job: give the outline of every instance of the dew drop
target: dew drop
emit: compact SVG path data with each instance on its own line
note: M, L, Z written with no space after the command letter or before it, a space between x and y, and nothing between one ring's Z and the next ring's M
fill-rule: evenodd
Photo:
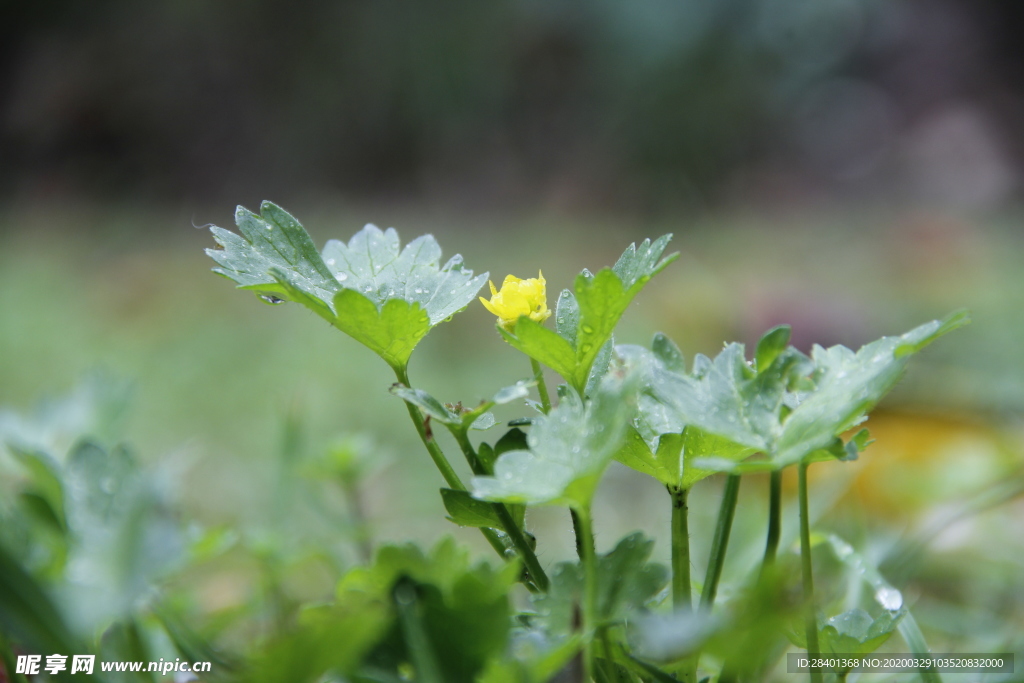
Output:
M365 287L364 285L364 291L368 293L372 291L372 287L370 285L366 285Z
M425 291L421 288L417 288L413 291L417 294L421 294Z
M594 333L594 329L592 326L588 325L583 325L582 327L582 331L587 334L592 334Z
M876 591L875 598L880 605L884 608L891 611L899 610L903 604L903 599L900 591L890 587L883 586Z
M331 266L335 265L336 261L335 259L331 258L326 261L326 264Z
M593 345L589 343L586 343L582 345L581 350L582 353L587 353L592 349Z
M335 275L335 276L338 281L343 281L347 280L348 276L346 273L339 273Z
M260 294L259 297L267 303L272 305L276 305L284 303L284 300L280 298L273 295L265 294Z

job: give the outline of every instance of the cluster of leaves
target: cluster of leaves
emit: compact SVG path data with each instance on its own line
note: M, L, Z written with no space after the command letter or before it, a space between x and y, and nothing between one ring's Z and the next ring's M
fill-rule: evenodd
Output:
M774 641L757 623L777 623L766 614L792 615L797 607L773 604L761 593L723 622L702 614L676 613L675 623L652 628L660 617L645 614L668 579L663 568L646 564L651 542L630 536L608 555L596 557L590 539L590 506L601 475L613 458L667 485L675 503L699 481L717 472L739 475L826 460L851 460L869 443L867 430L849 433L898 381L910 356L967 321L963 313L928 323L898 337L885 337L854 352L842 346L814 348L809 356L790 346L788 326L766 332L749 361L742 344L730 344L714 359L697 355L688 371L680 349L664 335L656 335L650 348L615 345L613 333L629 303L676 255L662 256L671 236L630 246L614 266L594 273L584 270L557 299L554 330L526 316L497 330L512 347L563 376L556 408L530 401L543 414L524 421L529 433L513 428L493 444L471 444L469 430L493 427L492 407L525 398L534 383L520 382L470 410L444 403L409 385L406 367L413 348L432 326L469 304L486 278L462 269L458 256L439 269L440 249L431 236L420 237L401 250L396 232L368 226L345 244L331 240L320 255L295 218L266 202L259 216L240 208L237 215L241 237L215 227L214 236L224 249L208 251L221 266L216 270L273 302L288 299L305 305L376 352L395 369L399 382L391 391L406 401L423 442L451 485L441 493L452 522L482 529L499 552L526 563L498 573L454 562L451 546L441 545L429 559L412 548L383 550L375 566L343 578L336 603L303 627L320 634L326 619L348 620L362 609L370 637L353 639L332 665L359 680L390 680L408 667L419 680L546 680L562 666L580 666L575 654L598 680L643 681L674 680L669 673L688 678L686 660L702 648L729 661L741 651L749 672L764 663L751 653L751 637ZM884 612L876 618L859 609L820 619L816 633L824 652L867 652L881 644L899 624L913 623L903 607L878 599ZM559 567L550 583L537 563L523 513L527 506L562 505L573 511L582 562ZM475 476L468 488L462 485L426 429L427 419L446 426L456 438ZM506 599L516 576L534 590L533 611L514 617ZM726 511L724 528L715 545L724 557L732 511ZM664 633L677 627L688 636L666 647ZM471 632L471 611L492 625ZM857 555L848 547L837 553L845 562ZM452 587L465 581L464 594Z

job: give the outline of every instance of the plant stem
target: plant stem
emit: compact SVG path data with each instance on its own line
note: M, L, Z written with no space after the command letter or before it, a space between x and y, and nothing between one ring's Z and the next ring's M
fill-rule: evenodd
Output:
M394 588L393 597L401 629L404 635L415 670L416 680L422 683L443 683L443 679L437 658L423 622L415 585L405 578Z
M552 406L544 375L543 370L540 364L537 360L530 358L532 368L537 384L538 392L541 400L542 410L545 415L550 413Z
M775 470L771 472L770 485L768 526L766 548L760 574L763 579L765 572L774 564L780 539L781 529L781 494L782 470Z
M467 489L450 464L440 447L431 435L427 434L425 418L419 408L406 401L404 401L411 419L421 440L435 464L450 487L455 490L466 491ZM481 528L481 532L495 551L504 559L505 555L505 546L492 529ZM407 367L394 367L398 381L407 386L411 386L409 381Z
M523 561L530 579L539 591L546 592L549 586L549 581L535 553L505 504L493 502L492 506L503 526L503 530L511 539ZM478 475L486 475L493 474L481 462L478 455L470 442L465 428L456 427L451 430L473 472Z
M589 682L593 680L594 664L594 641L597 624L597 602L598 584L596 551L589 508L582 508L575 511L574 519L578 521L580 537L578 541L584 573L584 591L582 605L582 626L586 641L584 657L584 681Z
M727 476L714 536L700 604L702 610L708 611L712 609L716 595L718 583L723 569L728 542L737 502L741 475L731 474Z
M674 609L678 612L692 612L692 591L688 521L688 489L669 486L668 490L672 499L671 533L672 591ZM679 674L685 683L693 683L696 679L699 654L688 658L680 665Z
M911 613L907 610L897 629L915 656L922 659L930 657L931 651L916 621ZM942 679L934 665L919 668L919 674L924 683L942 683Z
M427 433L425 419L419 408L406 401L404 401L414 426L429 454L450 488L461 490L467 490L454 470L436 441ZM406 368L395 368L396 375L399 381L407 387L411 386Z
M675 611L692 611L691 587L690 556L688 524L688 489L673 487L668 487L672 500L671 532L672 592Z
M808 657L813 659L819 657L820 649L818 638L812 569L809 521L807 483L807 475L808 463L802 461L799 466L799 479L798 487L800 522L800 538L802 573L803 592L805 615L805 626ZM810 676L812 683L822 683L822 674L819 667L810 667Z

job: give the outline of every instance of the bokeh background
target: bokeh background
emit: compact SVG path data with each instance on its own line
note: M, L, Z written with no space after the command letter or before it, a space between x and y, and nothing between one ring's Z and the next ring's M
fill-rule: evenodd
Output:
M348 237L367 222L397 228L405 241L428 231L480 273L530 275L542 268L552 291L569 286L579 269L609 266L629 242L670 232L683 257L650 285L625 318L619 342L644 343L659 329L676 339L687 355L716 352L725 340L753 341L772 324L791 323L796 345L860 344L967 306L975 323L929 349L872 421L877 441L858 463L835 469L816 504L823 525L857 536L920 604L920 620L940 649L970 636L978 648L1009 649L1024 630L1021 418L1024 413L1024 235L1020 202L1024 167L1024 5L996 0L907 0L535 1L350 2L56 0L5 4L0 30L0 398L0 435L39 439L59 451L84 432L125 441L172 482L181 519L197 534L216 529L234 539L225 558L180 580L202 616L258 601L266 581L249 555L282 557L285 590L304 598L329 592L335 571L359 559L343 494L326 490L325 474L351 451L364 460L362 505L375 540L433 539L447 532L482 549L475 534L444 522L434 475L388 386L393 378L367 351L296 306L269 307L210 274L208 223L231 227L234 206L272 199L300 217L317 242ZM429 335L412 361L412 380L443 400L472 402L528 374L528 364L497 338L488 313L475 305ZM668 505L657 488L616 466L602 489L598 517L602 549L635 527L667 539ZM758 552L763 492L752 483L741 506L735 547L755 548L726 567L738 579ZM535 515L545 562L571 555L569 524L555 511ZM698 495L695 542L705 555L719 489L712 482ZM909 538L927 540L928 563L896 556ZM7 457L7 492L18 487L19 468ZM310 548L334 552L326 566Z

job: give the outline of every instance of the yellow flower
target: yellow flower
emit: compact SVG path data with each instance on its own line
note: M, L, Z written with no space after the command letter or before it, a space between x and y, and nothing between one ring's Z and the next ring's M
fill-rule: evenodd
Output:
M520 316L526 316L537 322L543 322L552 314L546 303L546 282L541 271L538 278L521 279L511 275L507 275L499 292L491 281L489 283L492 296L490 300L480 297L481 303L492 313L497 316L502 327L511 332Z

